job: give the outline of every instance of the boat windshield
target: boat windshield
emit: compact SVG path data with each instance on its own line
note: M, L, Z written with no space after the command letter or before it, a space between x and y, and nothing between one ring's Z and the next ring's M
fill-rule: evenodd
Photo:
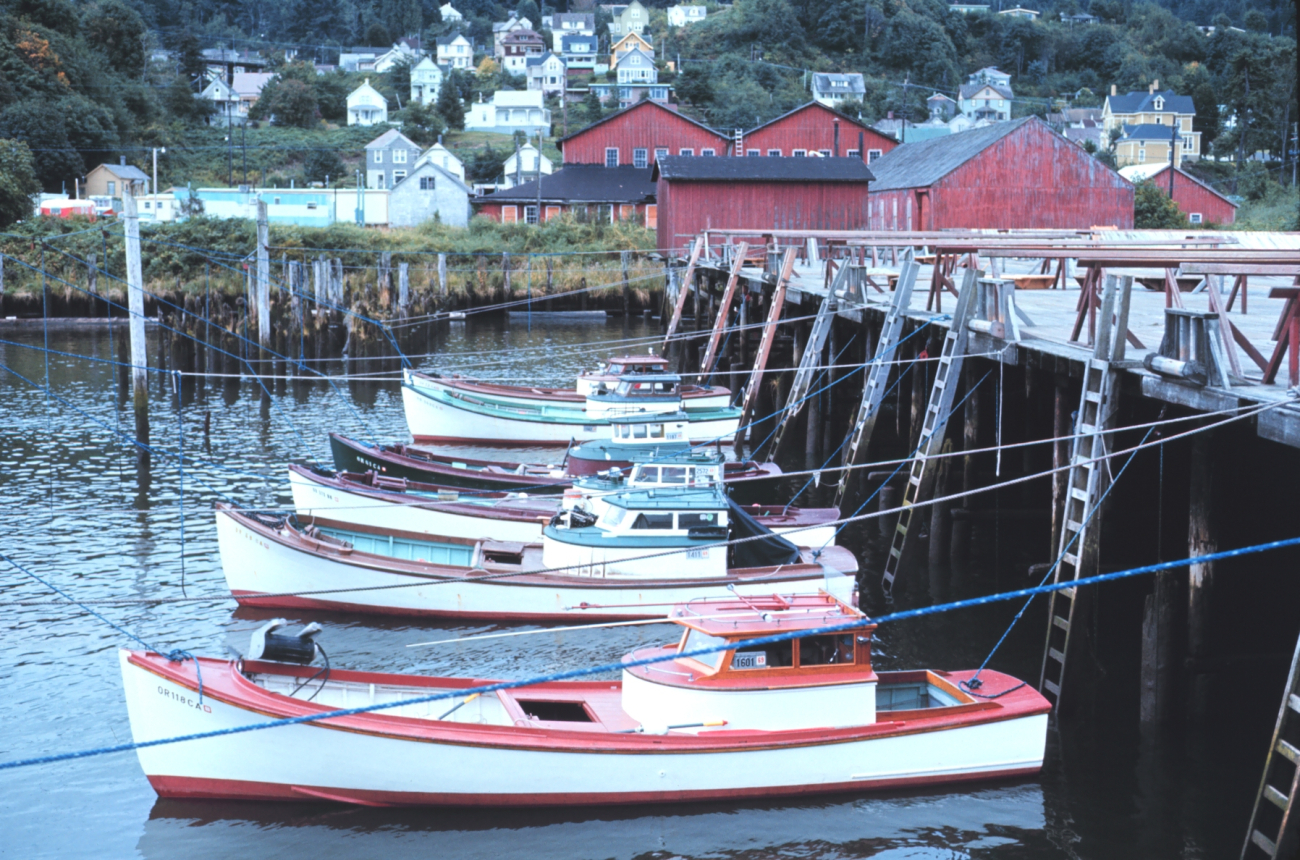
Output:
M727 639L720 637L716 637L691 628L688 632L679 653L684 653L695 649L727 645ZM721 664L723 659L727 652L720 650L710 653L695 655L691 658L716 670Z
M682 485L687 484L687 467L673 466L665 466L662 470L661 482L665 484Z

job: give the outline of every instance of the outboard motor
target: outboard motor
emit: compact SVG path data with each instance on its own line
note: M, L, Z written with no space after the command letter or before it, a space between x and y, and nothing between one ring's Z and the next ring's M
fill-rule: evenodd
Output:
M254 632L251 638L248 653L246 659L307 665L312 663L320 649L314 641L314 637L323 630L321 625L314 622L305 626L295 634L277 632L288 624L286 619L278 618L272 620Z

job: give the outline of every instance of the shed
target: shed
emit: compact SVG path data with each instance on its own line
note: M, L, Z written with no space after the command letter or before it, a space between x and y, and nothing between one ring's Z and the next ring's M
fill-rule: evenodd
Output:
M647 166L662 155L725 155L729 153L731 141L727 136L654 101L643 101L607 116L557 141L567 164Z
M789 157L819 153L832 156L842 155L851 157L859 154L859 137L867 152L867 160L882 156L898 145L897 140L869 127L864 123L816 101L806 104L749 131L743 134L741 150L745 155L779 156Z
M560 171L541 177L540 194L537 180L522 183L516 187L486 195L479 199L478 214L506 223L536 223L540 201L543 221L568 213L580 220L605 221L640 219L648 229L656 225L655 187L650 169L625 166L607 168L599 165L565 165Z
M1178 167L1174 174L1173 199L1178 208L1186 215L1190 225L1226 225L1234 223L1237 205L1227 197ZM1121 168L1120 174L1132 182L1152 181L1158 189L1168 194L1170 186L1169 165L1137 165Z
M654 172L658 208L657 247L664 250L676 248L703 230L724 228L751 229L861 230L868 226L868 183L874 179L872 170L859 158L814 157L795 159L756 158L694 158L671 156L658 159Z
M870 230L1005 229L1084 229L1102 224L1127 229L1133 226L1134 185L1049 127L1043 120L1033 116L923 141L903 144L871 165L876 177L872 190Z
M85 197L121 197L123 192L129 188L134 197L144 194L150 182L149 176L137 167L125 165L125 157L121 157L119 164L104 163L97 166L86 174L83 185Z
M389 196L388 210L390 226L414 226L437 217L443 224L458 227L467 226L470 210L470 190L457 176L426 160L416 166L411 173L392 187Z

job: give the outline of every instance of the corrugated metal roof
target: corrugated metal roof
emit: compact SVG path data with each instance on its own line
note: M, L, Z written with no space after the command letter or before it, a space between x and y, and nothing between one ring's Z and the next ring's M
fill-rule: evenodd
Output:
M754 181L780 182L871 182L874 178L873 172L860 158L808 157L801 158L660 156L656 161L654 178L663 177L671 181Z
M608 167L593 165L568 165L553 174L542 176L540 199L544 202L579 203L629 203L654 202L656 187L651 178L651 169L628 166ZM537 180L483 196L479 201L485 203L529 203L538 200Z
M904 143L873 162L871 166L876 178L872 191L930 186L1009 134L1034 121L1041 122L1037 117L1031 116L1007 122L998 123L924 141Z

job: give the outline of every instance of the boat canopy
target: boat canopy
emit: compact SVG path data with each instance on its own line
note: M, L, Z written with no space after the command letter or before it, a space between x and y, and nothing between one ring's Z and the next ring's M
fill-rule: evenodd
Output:
M597 371L598 375L620 376L626 374L661 373L668 367L667 359L653 355L643 356L621 356L608 358L604 367Z
M726 502L729 510L731 527L729 537L733 541L743 538L762 536L758 539L732 544L731 548L732 566L738 568L762 567L800 563L800 551L794 544L757 521L733 500L727 498Z

